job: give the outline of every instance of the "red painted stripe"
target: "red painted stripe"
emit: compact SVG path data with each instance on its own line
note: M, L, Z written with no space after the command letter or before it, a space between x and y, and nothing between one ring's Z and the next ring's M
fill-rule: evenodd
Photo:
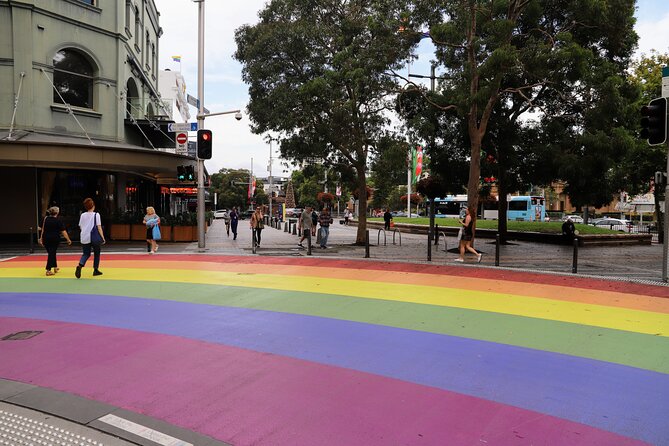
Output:
M2 377L56 389L137 411L236 445L385 445L392 444L459 445L487 444L504 445L546 444L555 445L636 445L642 442L588 426L493 402L361 372L177 337L98 327L39 320L0 318L0 336L21 330L45 330L31 340L0 343L0 373Z
M293 258L271 257L181 254L162 254L151 259L147 264L154 266L162 260L171 261L180 261L184 260L202 262L229 263L264 265L282 265L305 266L367 270L377 270L441 275L453 275L471 278L478 278L511 281L525 283L564 286L576 288L635 294L658 297L669 298L669 287L657 286L628 282L602 280L579 277L501 270L489 268L466 268L455 266L432 265L356 260L347 260L316 258ZM46 256L27 256L16 258L0 263L0 268L25 261L46 260ZM103 264L106 256L112 257L116 260L138 260L138 255L114 254L103 254ZM58 259L67 260L78 260L80 256L62 255Z

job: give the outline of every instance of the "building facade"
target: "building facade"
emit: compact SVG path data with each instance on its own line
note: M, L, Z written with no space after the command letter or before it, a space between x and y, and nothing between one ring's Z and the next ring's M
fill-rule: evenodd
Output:
M74 236L78 238L77 222L84 198L93 197L104 221L109 222L115 213L141 213L146 205L152 205L165 214L170 209L169 185L176 184L177 165L195 165L195 159L159 150L163 147L174 147L174 135L167 132L167 124L171 122L158 92L158 67L159 39L162 33L154 0L0 0L0 184L12 218L0 220L0 240L21 238L38 227L47 208L52 205L61 206L61 215Z

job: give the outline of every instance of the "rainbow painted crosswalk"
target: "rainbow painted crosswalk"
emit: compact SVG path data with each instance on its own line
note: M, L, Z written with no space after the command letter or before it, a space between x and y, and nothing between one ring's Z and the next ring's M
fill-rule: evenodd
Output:
M0 377L63 391L139 412L235 445L669 445L669 287L482 269L323 259L181 255L103 255L102 277L91 278L91 268L85 268L80 281L73 277L77 256L60 256L61 273L44 278L44 257L31 256L0 262L0 337L27 329L44 332L27 341L0 341Z

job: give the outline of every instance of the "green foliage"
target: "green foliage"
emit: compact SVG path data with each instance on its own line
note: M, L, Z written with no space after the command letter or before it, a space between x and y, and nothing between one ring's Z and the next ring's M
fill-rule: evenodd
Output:
M244 209L248 202L248 193L249 171L244 169L239 170L223 168L217 173L211 174L211 182L210 193L218 193L217 207L220 209L230 209L235 206L239 209ZM256 193L263 189L257 184Z
M397 32L401 23L401 12L408 10L408 1L383 1L323 2L315 4L306 0L272 0L259 12L260 23L243 26L236 31L237 50L234 57L243 64L242 75L249 88L250 100L248 109L253 131L257 133L271 132L282 134L281 157L298 161L316 158L329 166L346 166L354 172L357 188L365 188L368 154L377 150L377 142L387 133L388 117L383 111L389 107L388 94L398 89L397 82L387 71L401 67L415 44ZM364 238L364 215L358 230L358 242ZM366 208L366 197L362 196L361 206ZM301 204L312 198L305 195Z

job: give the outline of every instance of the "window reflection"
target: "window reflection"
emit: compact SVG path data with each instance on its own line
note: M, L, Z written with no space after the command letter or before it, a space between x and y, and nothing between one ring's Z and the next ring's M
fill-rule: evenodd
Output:
M67 103L73 106L88 108L93 108L93 68L86 58L80 53L69 49L65 49L56 53L53 59L54 73L54 84L60 96L54 91L54 102L59 103Z

